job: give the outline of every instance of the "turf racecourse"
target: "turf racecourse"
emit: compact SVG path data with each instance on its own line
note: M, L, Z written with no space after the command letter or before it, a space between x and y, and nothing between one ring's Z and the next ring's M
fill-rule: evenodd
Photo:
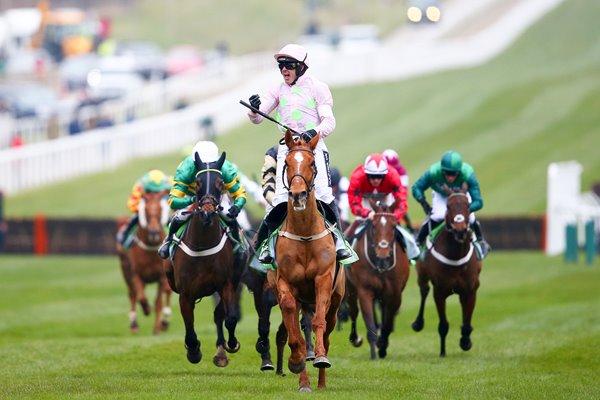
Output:
M151 336L151 319L141 316L141 332L135 337L127 329L127 298L115 257L57 257L1 256L0 261L0 346L0 398L101 399L257 398L297 398L297 377L289 373L284 377L259 371L259 359L254 349L257 319L246 290L243 299L243 317L238 330L242 350L230 357L230 365L222 370L212 364L215 338L210 299L205 299L196 309L196 326L205 356L197 366L187 362L183 345L184 330L178 309L177 294L173 298L173 325L165 335ZM349 324L333 334L330 356L333 366L328 372L328 390L314 392L313 396L330 399L366 398L451 399L564 399L590 399L599 397L600 347L600 261L593 266L564 264L561 258L550 258L534 252L495 252L484 264L480 294L474 316L473 349L466 353L458 348L460 321L458 299L454 295L448 302L450 326L446 359L440 359L436 315L431 296L428 301L425 330L420 333L413 332L409 325L417 314L418 290L413 269L391 340L388 358L370 362L367 346L355 350L348 342ZM312 384L316 383L316 371L311 368ZM274 323L280 318L277 311Z

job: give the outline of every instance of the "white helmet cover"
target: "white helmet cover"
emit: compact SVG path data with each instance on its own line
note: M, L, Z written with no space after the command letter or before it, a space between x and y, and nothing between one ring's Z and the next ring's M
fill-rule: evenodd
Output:
M368 175L386 175L388 172L388 166L387 162L383 156L383 155L377 153L373 153L366 158L364 165L365 173Z
M216 144L210 141L198 141L194 147L192 152L192 156L194 159L197 152L202 162L208 163L209 162L216 162L219 158L219 152L218 148Z
M304 63L307 67L309 66L307 57L308 55L306 50L303 46L296 44L286 44L280 51L274 55L275 61L282 57L291 58Z

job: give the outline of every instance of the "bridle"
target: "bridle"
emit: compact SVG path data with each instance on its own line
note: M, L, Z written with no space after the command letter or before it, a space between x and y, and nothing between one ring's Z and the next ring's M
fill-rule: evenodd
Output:
M189 211L193 214L200 214L204 220L205 224L209 224L212 216L220 211L221 208L220 203L220 192L218 197L211 192L213 185L203 185L199 177L203 174L207 174L206 182L212 182L211 174L216 174L220 177L222 177L222 173L219 169L211 168L207 168L198 171L196 174L196 183L197 187L196 194L196 205L192 211ZM205 189L204 193L201 192Z
M396 255L394 237L391 242L384 239L377 242L372 246L369 246L369 242L373 243L374 241L373 236L375 228L374 220L378 217L384 217L388 216L397 219L393 212L376 212L373 217L373 221L369 220L369 226L367 229L366 236L364 242L364 253L370 266L378 272L381 273L391 270L396 266ZM382 249L387 249L391 247L390 254L385 258L377 257L375 251L377 248ZM369 249L372 249L375 254L376 263L374 263L369 253ZM391 259L393 261L388 265L386 261Z
M295 177L300 177L304 182L307 189L307 195L309 195L315 186L315 181L317 173L316 163L313 157L313 160L311 164L311 168L313 173L309 183L305 176L300 173L296 173L287 179L282 179L283 185L286 190L290 191L291 183ZM288 150L288 154L298 151L303 151L308 152L314 155L314 153L312 150L305 148L295 148ZM282 173L284 177L286 177L289 166L286 159L284 164Z

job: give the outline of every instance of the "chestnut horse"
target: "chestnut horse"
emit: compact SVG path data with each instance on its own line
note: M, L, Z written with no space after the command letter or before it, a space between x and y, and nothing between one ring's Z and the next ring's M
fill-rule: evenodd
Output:
M347 299L351 324L350 342L356 347L362 346L362 338L357 334L356 323L358 312L358 300L367 331L367 338L370 345L370 356L372 360L376 359L376 346L380 358L386 358L390 335L393 331L395 318L400 309L402 298L402 293L409 277L410 263L406 252L396 239L397 232L396 227L400 223L394 215L399 199L389 206L369 199L370 206L375 212L373 220L367 220L364 234L356 242L354 247L359 257L358 261L347 267ZM380 305L381 315L381 327L377 325L375 313L376 304Z
M335 326L337 312L344 296L345 284L344 270L336 263L336 250L331 232L326 226L324 218L319 214L314 188L314 183L317 172L314 151L319 140L319 134L307 143L299 138L294 138L288 129L285 135L285 143L288 149L283 170L283 181L288 192L287 215L276 243L276 255L277 267L276 271L269 271L267 276L271 287L275 290L285 326L289 335L288 342L291 352L288 362L288 367L291 372L299 374L299 391L311 391L306 365L306 343L300 331L299 313L302 303L315 304L315 310L312 325L315 336L315 358L312 365L319 369L318 388L326 388L325 369L332 365L327 357L329 348L329 337Z
M139 329L136 308L137 301L142 308L144 315L148 316L151 312L151 308L145 294L145 285L153 283L158 284L154 305L155 315L153 334L157 334L162 330L168 329L171 311L170 306L171 289L168 284L162 263L157 251L165 236L164 227L168 221L169 208L166 201L167 192L144 192L139 203L138 217L139 221L137 229L134 234L131 248L127 252L119 248L118 252L123 276L127 285L130 302L129 320L131 333L137 333Z
M225 352L236 353L241 346L235 335L239 312L237 298L237 289L247 261L247 253L234 254L232 242L228 237L226 229L221 224L219 215L221 194L225 189L221 171L225 158L225 152L216 162L204 163L196 154L195 162L198 172L196 176L196 197L190 212L192 214L187 227L181 239L174 239L177 245L172 260L165 260L165 267L170 286L179 296L180 311L185 325L185 343L188 361L194 364L200 362L202 355L199 341L194 328L194 310L196 301L217 292L220 300L214 310L214 319L217 329L217 351L213 359L215 366L226 367L229 361ZM223 330L223 321L230 336L226 342Z
M421 331L424 326L424 308L426 299L430 289L429 282L433 284L433 294L439 318L438 331L441 345L440 356L444 357L446 353L445 339L449 330L449 325L446 315L446 298L455 293L459 295L462 311L462 320L460 346L462 350L467 351L472 347L470 336L473 329L471 323L472 315L475 307L477 291L480 283L479 277L482 266L475 253L472 242L472 233L469 229L469 200L466 194L466 186L461 191L449 194L444 226L431 244L428 237L427 244L428 250L423 260L418 261L416 267L421 297L419 312L411 327L416 331Z

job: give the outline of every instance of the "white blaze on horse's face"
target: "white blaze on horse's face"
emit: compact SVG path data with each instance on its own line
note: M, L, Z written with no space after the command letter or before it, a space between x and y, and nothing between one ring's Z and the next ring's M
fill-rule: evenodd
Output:
M454 217L453 222L456 223L464 223L466 219L464 215L460 214L458 214Z
M293 200L293 206L295 211L304 211L306 208L306 198L303 199L295 198ZM299 167L302 163L304 161L304 157L301 151L296 151L293 157L294 159L298 164L296 174L300 174L300 170ZM291 181L290 183L290 188L291 186Z

